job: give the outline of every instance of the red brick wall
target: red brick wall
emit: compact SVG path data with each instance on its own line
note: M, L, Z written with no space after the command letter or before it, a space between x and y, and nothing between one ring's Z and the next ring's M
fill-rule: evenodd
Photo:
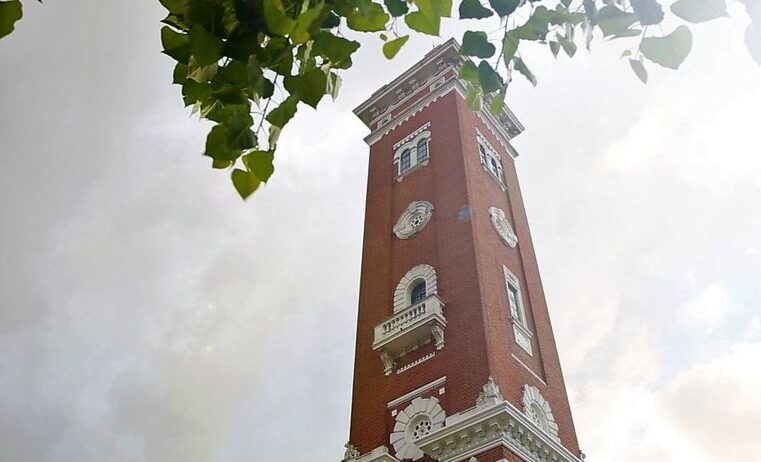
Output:
M454 90L434 102L372 145L370 153L353 395L350 440L363 454L388 442L394 421L387 407L388 402L442 376L446 376L445 395L438 396L448 416L471 407L489 375L494 376L505 397L520 408L521 388L526 383L535 385L550 402L565 446L574 453L579 453L548 315L513 162L509 156ZM430 263L437 271L439 296L445 301L445 346L435 357L400 374L384 375L382 361L371 348L374 327L393 313L393 291L400 280L413 266ZM409 173L401 183L395 180L397 168L393 162L394 144L427 122L431 123L430 162ZM515 344L510 324L502 265L506 265L519 278L530 328L534 332L532 357ZM428 225L412 239L400 240L393 235L392 229L402 211L414 200L429 200L436 208ZM474 126L501 152L508 190L506 195L480 166ZM491 225L488 214L489 206L498 206L505 211L518 236L519 243L516 249L510 249L501 242ZM546 386L511 356L516 356L546 382ZM415 357L433 351L430 345L415 353ZM462 211L470 208L470 216L462 217ZM404 357L400 363L407 363L411 358Z

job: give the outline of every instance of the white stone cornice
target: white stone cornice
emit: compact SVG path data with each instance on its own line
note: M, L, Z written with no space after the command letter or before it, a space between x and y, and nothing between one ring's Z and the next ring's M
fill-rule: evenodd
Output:
M459 413L447 417L444 427L419 439L416 444L427 454L441 462L457 462L492 448L502 446L506 447L527 461L534 462L580 462L582 461L540 429L529 418L507 401L494 400Z
M400 114L393 117L390 122L375 130L364 138L365 142L371 146L434 102L453 91L457 92L465 100L466 89L462 82L459 78L454 77L449 79L435 90L412 105ZM488 109L480 109L476 114L495 138L499 141L505 152L513 158L517 157L517 152L510 144L510 139L516 135L511 135ZM523 128L512 113L506 108L510 115L510 120L518 126L518 134Z

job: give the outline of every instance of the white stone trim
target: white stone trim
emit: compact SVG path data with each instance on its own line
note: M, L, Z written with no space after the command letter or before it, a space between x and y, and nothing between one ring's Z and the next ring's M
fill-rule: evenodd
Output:
M422 279L426 281L426 297L437 294L437 277L435 269L431 266L426 264L422 264L414 267L405 274L397 285L394 294L394 313L400 311L410 306L410 287L413 282Z
M501 155L493 147L486 138L482 134L477 128L475 129L477 139L479 160L484 171L491 176L498 185L502 191L506 190L504 167L502 163ZM496 165L496 173L493 169L492 163ZM483 148L484 154L481 153Z
M413 237L423 229L429 222L434 210L433 203L426 201L412 201L401 214L392 230L398 239L409 239Z
M432 358L436 356L436 351L434 351L406 365L399 368L396 372L397 375L402 373Z
M524 414L535 423L540 430L546 433L552 438L559 443L560 439L558 434L559 428L556 422L549 403L541 394L538 388L527 384L523 388L523 392L522 401ZM532 407L541 414L539 420L535 419L532 411Z
M529 367L517 356L515 354L511 353L511 357L515 360L524 368L534 376L538 381L546 386L546 382Z
M480 143L484 144L494 155L501 162L502 158L498 150L495 149L484 135L482 134L478 128L475 128L477 139Z
M396 458L417 460L423 457L424 453L416 444L418 438L413 437L413 432L418 424L426 421L429 432L434 432L442 428L446 419L446 415L437 398L423 398L417 397L402 411L397 414L394 427L389 440L394 449Z
M397 148L393 157L393 163L396 165L397 171L396 181L400 182L409 174L416 169L429 164L431 157L430 143L431 137L431 131L425 130L414 134L414 138L410 139L402 145ZM402 161L401 156L405 151L409 151L410 165L406 170L402 171ZM425 159L419 159L419 146L421 141L425 141L426 153Z
M443 376L399 397L387 403L387 408L392 409L403 403L408 401L442 385L446 384L446 376Z
M533 355L531 344L532 333L528 327L528 322L519 280L507 267L503 265L503 270L506 287L506 294L508 302L508 307L516 343L530 355ZM510 298L511 292L511 287L515 290L516 304L516 311L514 314Z
M504 446L526 461L557 462L578 462L582 461L545 432L540 430L532 420L506 400L489 399L474 407L447 417L444 427L421 438L416 443L425 453L441 462L459 462L492 448Z
M389 453L389 449L384 444L363 455L356 458L345 459L341 462L399 462L399 460L394 457Z
M518 241L517 237L503 210L497 207L490 207L488 212L493 227L504 244L512 248L516 246Z
M415 138L421 133L428 128L430 128L431 123L428 121L410 134L404 138L393 145L392 149L396 151L403 145Z

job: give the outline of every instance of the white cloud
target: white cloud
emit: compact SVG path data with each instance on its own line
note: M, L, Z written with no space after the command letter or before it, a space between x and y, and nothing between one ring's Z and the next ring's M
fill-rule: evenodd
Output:
M701 291L692 299L682 304L677 311L677 316L680 321L691 327L694 327L708 333L712 332L722 325L726 321L728 316L737 311L737 308L730 298L722 283L714 283Z

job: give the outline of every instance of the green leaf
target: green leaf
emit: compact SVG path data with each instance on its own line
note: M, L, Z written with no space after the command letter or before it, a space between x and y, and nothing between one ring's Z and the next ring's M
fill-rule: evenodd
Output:
M548 32L548 24L550 19L547 8L543 6L540 6L536 8L534 12L526 23L511 32L519 39L536 41L545 39Z
M327 82L326 74L320 69L313 69L300 75L292 76L287 76L284 80L285 88L292 94L296 94L301 101L315 108L326 92Z
M224 125L225 133L226 146L231 149L241 150L253 148L256 144L256 140L249 128L253 125L253 119L251 116L248 105L244 104L239 104L235 105L228 105L208 118Z
M569 57L573 57L577 50L577 46L573 40L568 37L558 34L557 37L558 41L566 53Z
M405 15L409 10L409 6L405 0L384 0L384 3L390 14L394 17L399 17Z
M419 11L428 17L433 20L439 20L443 17L449 17L451 14L451 10L452 0L412 0L417 7Z
M637 76L643 83L647 83L648 78L648 74L643 62L641 60L629 59L630 66Z
M664 11L660 4L655 0L630 0L630 2L635 14L639 19L640 24L643 26L659 24L664 20Z
M341 85L342 81L339 75L331 72L327 76L327 84L326 93L331 95L332 99L335 101L338 95Z
M479 31L466 31L463 36L462 44L460 48L460 54L467 56L474 56L485 59L493 56L496 51L495 46L489 42L488 38L485 32Z
M242 160L247 169L263 182L266 183L274 171L273 161L274 155L274 150L265 151L257 150L255 151L250 151L243 155Z
M195 59L196 63L200 66L206 66L217 62L221 58L224 47L224 43L221 38L207 31L201 25L193 25L190 30L189 35L191 53Z
M705 22L722 17L728 16L726 2L726 0L680 0L671 5L671 11L676 15L690 22L695 23Z
M354 41L339 37L325 31L319 31L314 38L314 44L313 53L324 57L331 61L332 67L341 68L347 68L352 65L351 56L360 46L359 42Z
M319 2L299 15L296 20L296 25L294 29L291 33L291 39L294 45L301 44L309 40L312 34L320 24L317 21L323 12L324 4L321 0Z
M554 57L557 58L560 49L560 45L558 42L554 41L550 41L549 44L550 49Z
M281 128L283 128L294 115L297 109L298 98L297 95L289 95L279 106L268 113L265 118L272 125Z
M240 196L244 199L248 198L259 187L261 183L260 179L253 173L238 169L234 169L232 172L231 177L233 184Z
M351 13L347 18L347 23L350 28L356 31L365 32L372 32L385 30L385 24L389 21L390 17L384 10L382 5L368 0L360 0L359 4L356 10Z
M535 76L528 67L522 59L518 57L516 57L513 62L514 64L514 68L518 71L527 79L531 82L533 86L537 86L537 81Z
M173 83L182 85L188 77L188 65L180 62L178 62L175 66L173 73Z
M14 30L15 24L18 20L22 18L22 4L17 0L13 0L7 1L0 2L0 38L1 38L9 34Z
M484 93L491 93L496 91L503 87L503 83L501 78L498 73L494 70L488 62L484 60L479 63L478 68L478 72L479 82Z
M391 41L386 42L383 46L383 52L384 56L388 59L392 59L399 51L404 44L408 41L410 35L406 35L397 38Z
M493 11L483 6L479 0L462 0L462 1L459 7L459 17L462 19L480 19L489 17L493 15Z
M520 4L520 0L488 0L492 8L499 16L504 17L509 15L515 11Z
M637 22L637 16L632 13L625 12L614 6L607 5L600 9L598 13L598 24L605 37L612 36L621 37L638 35L641 31L629 29L631 25Z
M430 35L439 36L440 20L431 19L419 11L415 11L407 14L405 17L405 22L407 26L416 31Z
M223 161L215 159L212 159L212 168L217 169L226 169L232 166L233 165L233 161Z
M224 125L218 124L213 127L207 136L205 155L217 160L224 161L234 161L240 154L240 150L235 150L228 147L227 142L227 135Z
M272 33L276 35L284 36L290 33L296 26L296 21L286 15L284 6L280 0L263 0L264 19L268 30Z
M183 15L185 8L185 0L158 0L171 14L178 15Z
M327 16L321 23L320 28L325 29L331 29L340 26L340 17L331 11Z
M587 19L588 24L593 25L597 25L597 19L598 11L595 0L583 0L582 4L584 8L584 13Z
M645 57L654 62L670 69L678 69L689 54L692 47L692 34L687 26L681 25L669 35L662 37L648 37L643 40L640 46L641 51Z
M482 96L481 89L473 84L469 84L466 89L466 95L465 99L468 106L474 111L479 111L482 106Z
M489 106L489 109L492 114L499 115L503 110L507 87L503 86L499 92L491 102Z
M503 60L506 67L509 67L510 62L517 52L520 40L511 31L506 33L503 39Z
M163 49L164 47L163 53L184 64L188 64L190 55L190 40L187 34L178 33L168 26L164 26L161 30L161 38Z
M459 73L459 77L464 80L475 83L479 82L478 68L476 66L472 61L468 60L460 67Z

